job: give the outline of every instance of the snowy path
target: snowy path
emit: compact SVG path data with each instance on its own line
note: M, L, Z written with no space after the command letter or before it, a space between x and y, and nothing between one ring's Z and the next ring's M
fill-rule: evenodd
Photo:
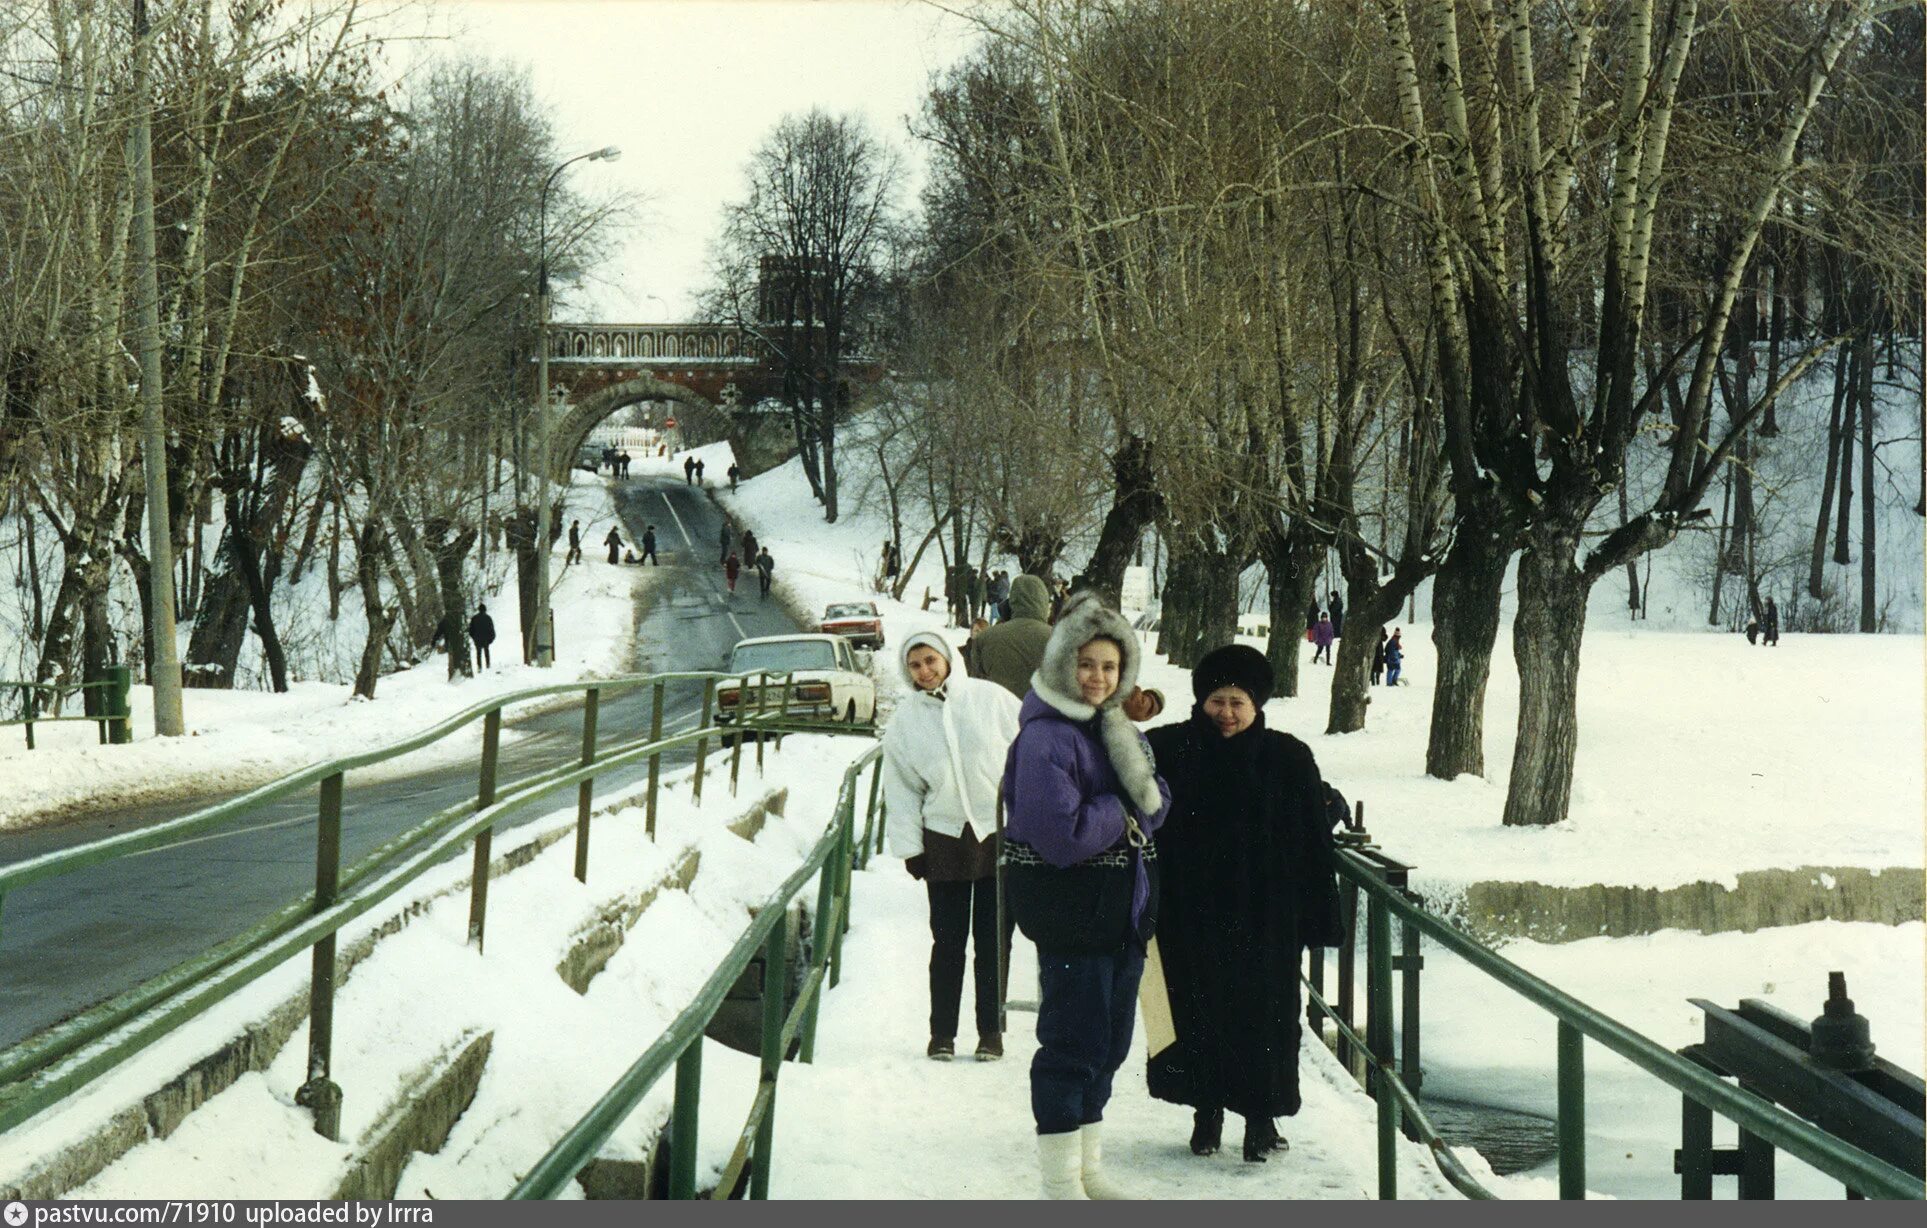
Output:
M898 861L884 857L855 879L852 928L845 942L845 974L822 1008L814 1066L786 1065L779 1087L772 1198L1036 1198L1037 1170L1028 1093L1034 1014L1011 1011L1003 1062L926 1060L928 931L924 889L904 874ZM1350 1199L1375 1197L1375 1109L1323 1046L1307 1040L1301 1054L1304 1109L1280 1124L1292 1148L1264 1164L1244 1164L1237 1152L1238 1119L1227 1122L1228 1149L1205 1160L1189 1154L1190 1110L1150 1099L1145 1090L1142 1028L1107 1111L1106 1163L1146 1197L1212 1199ZM1435 1173L1421 1148L1401 1142L1399 1181L1403 1198L1457 1198ZM1035 981L1034 949L1019 937L1013 957L1014 998ZM969 988L965 987L963 1050L969 1045Z

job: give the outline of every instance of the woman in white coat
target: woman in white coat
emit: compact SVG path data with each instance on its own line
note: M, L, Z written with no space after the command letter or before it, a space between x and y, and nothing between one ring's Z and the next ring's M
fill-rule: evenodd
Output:
M954 1056L967 942L974 934L975 1014L978 1033L977 1060L990 1061L1003 1056L998 990L999 938L996 913L996 805L1006 754L1018 728L1019 701L997 683L968 677L956 666L951 646L936 633L918 633L905 640L899 660L911 692L895 708L883 738L886 832L890 852L903 858L910 874L926 883L933 945L929 968L931 1004L929 1058L948 1061Z

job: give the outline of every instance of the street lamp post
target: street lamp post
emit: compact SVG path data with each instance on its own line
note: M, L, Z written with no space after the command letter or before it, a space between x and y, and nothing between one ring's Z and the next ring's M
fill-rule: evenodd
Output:
M538 229L539 258L538 277L538 397L536 409L536 490L538 501L535 541L537 582L533 625L528 630L537 667L552 666L554 646L549 632L550 594L550 498L547 489L551 468L550 439L549 348L547 334L550 310L550 290L546 251L546 206L548 194L563 170L581 160L613 161L620 157L620 149L613 145L563 161L550 172L540 193Z

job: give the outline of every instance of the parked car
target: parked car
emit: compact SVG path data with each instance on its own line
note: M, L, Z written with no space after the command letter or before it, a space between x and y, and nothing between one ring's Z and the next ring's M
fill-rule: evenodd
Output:
M842 636L854 643L880 649L885 642L881 615L873 601L836 603L827 607L820 624L820 632Z
M873 678L860 666L851 642L837 634L799 634L742 640L734 647L727 672L740 677L742 681L726 681L717 688L718 721L729 722L756 703L759 678L762 673L789 675L788 711L791 715L818 716L850 723L874 721L876 712L876 686ZM782 700L778 683L768 685L766 703L775 708Z

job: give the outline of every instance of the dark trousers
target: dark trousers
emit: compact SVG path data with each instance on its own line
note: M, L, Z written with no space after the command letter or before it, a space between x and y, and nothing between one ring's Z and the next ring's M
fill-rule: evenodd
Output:
M1128 1056L1145 953L1132 942L1115 952L1101 955L1076 954L1039 950L1039 976L1042 995L1036 1028L1039 1045L1031 1065L1031 1097L1038 1134L1066 1133L1102 1120L1115 1073Z
M767 572L759 572L760 596L766 598L771 590L772 578L771 574Z
M491 664L489 645L475 641L474 645L478 668L489 668Z
M643 552L643 560L654 565L659 565L655 547L645 545Z
M974 988L976 1025L979 1037L1001 1033L998 994L998 951L996 927L996 879L994 874L976 881L927 882L932 947L929 968L931 1038L955 1039L958 1026L967 941L974 940Z

